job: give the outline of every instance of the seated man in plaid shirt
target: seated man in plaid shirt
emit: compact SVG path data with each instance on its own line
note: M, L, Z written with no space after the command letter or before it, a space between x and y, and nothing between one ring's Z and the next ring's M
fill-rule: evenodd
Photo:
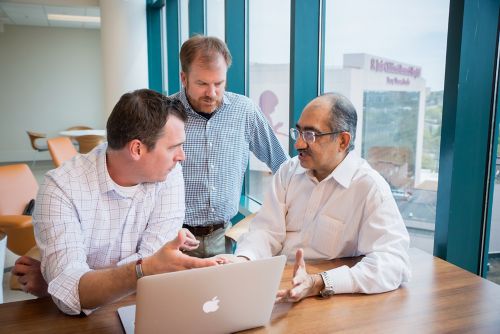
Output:
M42 256L41 262L21 256L13 270L24 290L39 296L50 294L60 310L68 314L90 314L93 309L129 294L135 290L137 280L143 276L198 267L217 265L217 259L200 259L186 255L181 251L190 250L198 246L198 242L189 231L181 228L185 213L184 182L179 162L185 159L183 148L185 137L184 125L186 118L184 107L177 101L150 90L142 89L123 95L108 119L107 128L108 142L100 145L88 154L78 155L58 168L48 172L38 194L33 217L36 240Z

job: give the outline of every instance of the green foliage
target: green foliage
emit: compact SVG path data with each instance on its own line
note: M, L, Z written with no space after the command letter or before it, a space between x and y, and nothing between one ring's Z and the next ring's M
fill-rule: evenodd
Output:
M442 112L442 91L437 92L430 92L426 100L426 108L424 122L423 156L422 157L422 168L437 172L439 164L439 157L441 134Z

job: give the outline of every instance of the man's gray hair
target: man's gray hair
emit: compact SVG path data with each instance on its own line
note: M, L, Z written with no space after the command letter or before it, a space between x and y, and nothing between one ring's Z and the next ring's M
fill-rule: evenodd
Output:
M347 149L347 153L354 149L354 145L356 133L357 121L357 113L355 108L351 102L344 96L338 93L327 93L321 96L326 97L331 102L330 117L330 123L331 131L342 131L349 132L351 136L351 140Z

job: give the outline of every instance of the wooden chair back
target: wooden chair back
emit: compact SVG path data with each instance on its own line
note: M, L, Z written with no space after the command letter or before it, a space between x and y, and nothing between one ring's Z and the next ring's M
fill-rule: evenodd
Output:
M100 144L105 141L105 138L101 136L97 135L83 135L85 136L81 136L75 137L75 138L79 145L79 149L80 153L84 154L90 152L92 149Z
M66 137L56 137L48 139L48 145L49 151L55 166L58 167L63 163L68 160L69 160L78 154L78 153L73 144L70 138Z

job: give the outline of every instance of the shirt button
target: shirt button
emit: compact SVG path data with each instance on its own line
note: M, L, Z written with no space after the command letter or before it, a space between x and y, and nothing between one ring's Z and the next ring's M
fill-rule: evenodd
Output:
M208 146L211 147L212 147L212 142L208 142Z
M214 165L212 164L210 164L210 168L213 169L214 169Z
M213 213L215 210L213 207L209 209L211 210L210 211Z
M215 191L216 190L215 186L213 186L211 187L212 191Z

